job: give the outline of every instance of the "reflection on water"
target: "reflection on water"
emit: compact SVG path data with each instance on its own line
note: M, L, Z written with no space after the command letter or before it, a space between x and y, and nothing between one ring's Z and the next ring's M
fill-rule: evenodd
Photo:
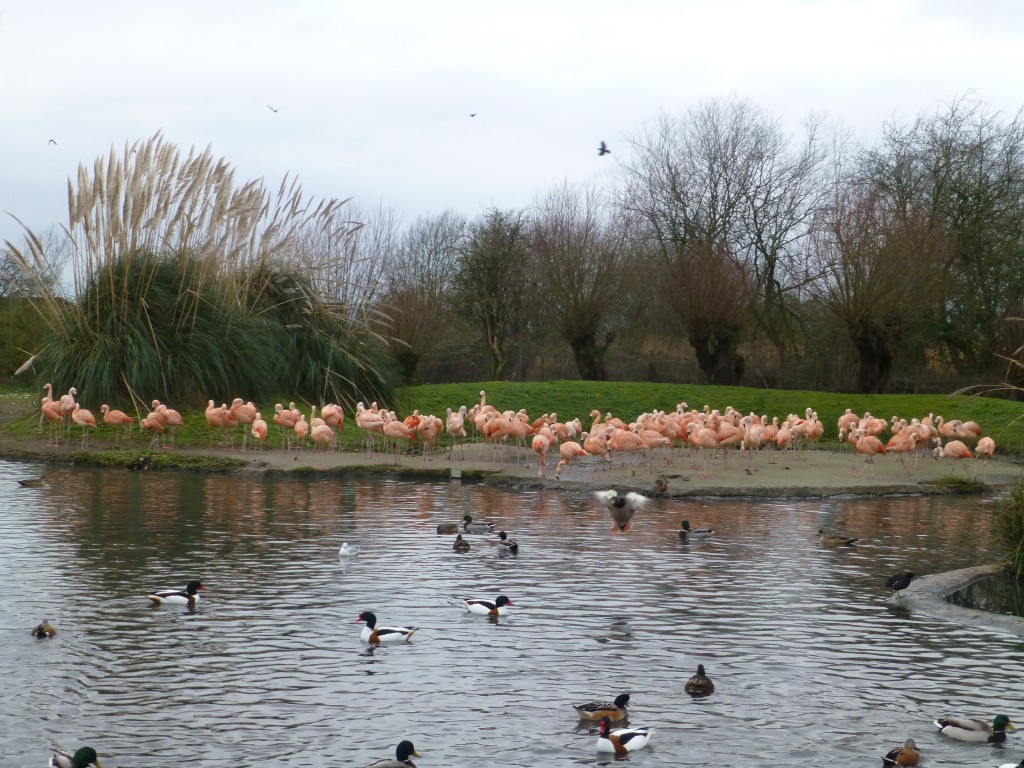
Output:
M868 764L911 735L935 765L977 766L978 747L937 737L929 722L941 714L1021 716L1017 682L1024 671L1024 652L1017 638L914 614L893 600L884 580L902 569L921 575L992 561L988 504L943 498L716 501L651 500L626 534L610 534L608 515L587 493L511 492L454 483L208 476L69 469L51 469L44 489L21 489L12 478L40 473L36 468L3 463L10 483L0 484L0 608L4 646L0 672L11 694L0 700L0 750L11 765L42 765L51 746L93 745L107 768L179 763L203 767L257 763L292 766L361 765L390 754L403 737L415 742L423 766L575 766L595 763L596 727L578 723L571 702L631 693L631 723L658 729L651 747L627 760L681 766L725 765ZM471 551L457 554L435 526L467 514L496 522L520 543L518 556L500 556L494 535L470 535ZM420 627L411 642L377 649L360 644L358 614L370 609L382 624ZM149 606L148 591L181 585L199 577L207 587L197 608ZM516 605L497 623L466 613L460 600L507 594ZM700 662L717 685L713 696L693 701L682 688ZM861 537L859 546L837 550L818 546L819 527ZM717 530L709 540L681 543L677 534L681 519ZM59 630L55 640L35 641L28 632L45 617ZM361 547L358 556L338 558L343 540Z
M1010 615L1024 616L1024 582L1006 575L998 574L981 577L946 597L948 601L959 606Z

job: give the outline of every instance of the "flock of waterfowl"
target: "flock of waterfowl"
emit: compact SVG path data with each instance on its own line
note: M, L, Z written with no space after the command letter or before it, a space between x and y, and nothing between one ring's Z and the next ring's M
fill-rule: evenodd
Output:
M448 412L447 430L454 450L466 435L463 422L470 417L484 439L497 441L533 435L540 476L544 473L546 448L574 443L580 451L562 451L556 474L575 457L585 455L609 456L612 451L671 449L675 440L687 443L693 448L738 446L744 450L756 450L766 443L783 448L799 440L815 441L823 432L816 413L808 408L804 419L791 416L781 423L753 414L742 416L730 408L720 415L717 410L689 411L681 403L674 414L645 414L629 425L594 411L590 431L583 431L577 420L562 433L554 413L528 423L524 412L500 414L485 404L485 392L481 392L481 405ZM991 456L995 446L973 422L932 422L932 416L907 422L894 416L891 422L847 411L838 421L839 436L870 461L874 455L890 452L902 454L933 443L936 457ZM597 701L572 705L581 719L598 721L598 750L621 756L648 745L655 732L649 727L612 727L626 719L629 694L620 694L613 702ZM1015 727L1004 714L991 721L944 716L934 724L945 736L964 741L1003 743ZM628 532L635 515L649 499L639 493L608 490L593 494L609 513L615 532ZM375 613L363 610L356 620L364 624L359 638L369 644L408 642L417 627L379 626ZM494 525L465 516L462 522L439 524L437 534L456 534L452 547L455 552L467 552L472 546L464 535L494 532ZM55 423L57 413L82 427L86 445L90 424L84 424L81 406L73 402L74 388L70 390L72 405L53 400L49 384L42 414ZM461 605L471 613L495 617L504 616L514 604L506 594L492 599L466 598ZM74 753L54 752L49 764L57 768L89 768L100 765L95 750L85 746ZM155 603L196 604L203 585L191 580L184 590L158 591L148 596ZM410 441L418 434L428 446L442 430L442 423L436 418L416 415L415 427L406 424L402 432ZM921 758L913 738L883 756L883 766L915 766ZM396 747L395 758L373 762L366 768L415 768L410 757L418 755L412 742L404 739ZM383 427L398 420L392 413L380 416L360 406L355 419L361 429L389 434ZM252 425L263 420L252 404L236 399L232 407L215 408L210 400L207 417L244 412L243 422ZM702 664L683 687L692 696L709 696L715 689ZM822 547L852 546L858 539L821 530L819 534ZM694 528L684 519L678 532L683 542L711 537L713 529ZM154 411L147 417L159 437L167 426L167 408L154 400ZM909 570L891 577L886 584L898 598L914 576ZM494 546L506 553L517 553L520 545L503 530ZM45 620L31 631L36 638L54 638L57 631ZM358 555L358 548L345 542L338 554L344 558ZM266 424L252 426L252 436L261 441L266 438ZM103 406L109 424L115 424L121 414ZM288 428L279 404L274 419L283 430ZM878 436L884 428L891 428L893 436L886 445ZM332 427L340 428L345 416L341 413ZM976 441L974 454L962 441ZM522 435L508 425L522 423ZM300 413L292 424L306 423ZM132 418L120 420L120 427L131 423ZM292 427L304 439L305 429ZM239 420L224 419L233 427Z

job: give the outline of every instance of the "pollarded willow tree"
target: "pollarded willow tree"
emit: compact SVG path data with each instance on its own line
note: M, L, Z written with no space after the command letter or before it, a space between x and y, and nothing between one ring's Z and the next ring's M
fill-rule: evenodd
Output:
M36 352L36 372L59 388L74 385L87 403L132 396L141 409L153 397L188 404L240 395L253 397L286 391L313 398L325 390L345 403L366 395L382 399L391 387L389 361L383 345L351 316L322 300L295 244L298 231L332 226L340 206L337 201L310 201L296 184L285 179L274 196L257 180L236 187L230 166L207 150L184 156L159 134L96 160L91 170L80 165L76 184L69 181L69 224L64 230L72 248L73 283L70 301L44 284L50 261L39 241L31 237L25 252L8 242L5 248L37 282L38 310L48 329Z
M909 350L920 353L928 347L929 329L934 327L935 296L942 295L947 286L948 241L944 232L934 226L926 212L898 208L868 185L851 183L837 185L832 205L822 215L814 236L815 251L825 277L814 286L813 292L835 324L842 329L856 351L858 363L854 391L873 394L886 393L895 362Z
M947 293L933 295L936 322L932 332L943 361L964 374L998 370L1004 356L1014 351L1000 340L1007 334L1006 319L1018 315L1024 303L1024 189L1024 111L1004 117L973 96L963 96L932 114L922 114L908 125L886 124L880 144L865 154L859 170L863 178L894 207L926 213L932 227L946 231L949 249Z
M783 349L791 343L798 293L810 280L808 238L814 213L823 201L819 175L826 152L818 138L820 120L808 120L806 136L795 146L777 121L745 100L712 100L677 118L664 115L632 141L633 156L624 166L625 187L623 205L643 221L645 238L655 245L661 261L660 284L709 381L724 384L738 384L744 368L740 345L754 327Z
M566 183L549 191L537 204L530 227L533 274L538 285L533 304L541 317L550 317L561 336L571 348L580 377L585 380L606 380L605 357L616 336L637 314L634 289L638 276L627 224L602 194L592 187L577 188Z

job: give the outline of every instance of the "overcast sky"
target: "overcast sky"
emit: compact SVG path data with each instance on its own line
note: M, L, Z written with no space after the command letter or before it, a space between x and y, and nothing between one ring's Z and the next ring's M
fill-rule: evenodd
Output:
M67 220L67 181L81 164L159 131L183 150L207 147L234 166L238 183L260 177L274 190L286 172L298 177L306 194L392 206L408 219L452 209L474 218L487 207L525 207L550 186L563 181L608 183L630 137L663 111L676 115L710 98L746 97L796 131L809 111L822 113L870 141L887 118L912 118L972 89L993 108L1015 113L1024 102L1024 3L1017 0L661 0L504 2L246 0L151 2L43 0L0 0L0 240L21 238L13 213L37 231ZM598 158L599 141L606 140L613 154Z

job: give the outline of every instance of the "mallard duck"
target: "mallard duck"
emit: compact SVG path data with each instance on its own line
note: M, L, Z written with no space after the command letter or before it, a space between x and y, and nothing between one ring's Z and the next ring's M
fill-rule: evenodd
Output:
M681 521L679 535L683 541L696 540L701 540L709 538L714 532L714 528L701 528L695 529L691 528L688 520Z
M684 686L685 692L695 697L707 696L715 691L713 681L706 675L704 665L699 663L696 673L690 677Z
M359 552L359 547L350 544L344 541L339 550L339 556L343 557L356 556Z
M629 530L632 519L637 511L642 508L648 500L645 496L635 492L630 492L622 494L614 490L594 491L595 498L609 511L614 523L613 532L617 529L623 531Z
M654 482L654 489L656 493L662 494L666 493L668 489L668 483L666 479L662 477L658 477Z
M167 590L159 591L149 594L148 597L155 605L159 605L163 603L194 605L199 602L200 596L197 592L205 588L203 584L198 580L193 580L188 582L184 591L174 590Z
M513 539L510 539L505 531L501 531L499 534L499 541L497 545L499 550L512 553L518 553L519 544Z
M966 718L946 717L936 719L934 723L941 733L957 740L973 742L1001 743L1006 741L1006 730L1015 731L1016 729L1006 715L999 715L994 717L991 725L982 720Z
M417 627L376 627L377 618L373 612L365 611L360 613L357 622L366 622L360 636L362 641L370 644L391 643L408 641L417 630Z
M460 523L453 523L442 523L437 525L436 531L438 535L448 535L456 533L460 530L461 526Z
M624 756L629 752L644 748L656 732L648 727L635 727L612 729L610 717L604 716L600 722L597 749L601 752L612 752L618 757Z
M467 514L463 516L463 531L470 533L486 533L493 532L495 525L491 523L483 521L474 521L471 515Z
M395 759L384 759L376 761L365 766L365 768L417 768L409 756L419 756L414 747L413 743L408 740L403 740L397 745L395 753L396 755Z
M30 478L20 479L17 481L21 487L36 488L45 485L45 476L41 476L36 478Z
M596 720L606 717L612 722L624 720L628 717L627 708L631 694L625 693L617 696L612 702L606 701L595 701L572 705L580 719L591 720Z
M883 766L886 768L892 768L895 766L917 766L920 760L920 756L913 738L907 738L902 747L896 747L890 750L882 759Z
M819 529L818 534L821 545L826 547L847 546L852 545L860 539L853 537L847 537L842 535L830 534L823 529Z
M31 636L42 639L55 637L57 633L54 627L50 625L47 619L44 619L44 621L32 629Z
M53 768L101 768L96 751L90 747L82 747L73 754L60 750L55 750L49 761L48 765Z
M900 574L893 575L886 582L886 586L893 590L897 598L901 598L900 591L906 589L910 584L915 575L911 572L907 571Z
M467 611L478 615L497 616L502 616L507 615L508 611L506 606L515 605L506 595L499 595L493 602L485 600L468 598L464 600L463 604Z
M1024 768L1024 758L1020 763L1016 764L1010 764L1008 763L999 765L999 768Z
M457 552L466 552L470 550L471 546L469 542L464 539L459 533L453 543L453 550Z

